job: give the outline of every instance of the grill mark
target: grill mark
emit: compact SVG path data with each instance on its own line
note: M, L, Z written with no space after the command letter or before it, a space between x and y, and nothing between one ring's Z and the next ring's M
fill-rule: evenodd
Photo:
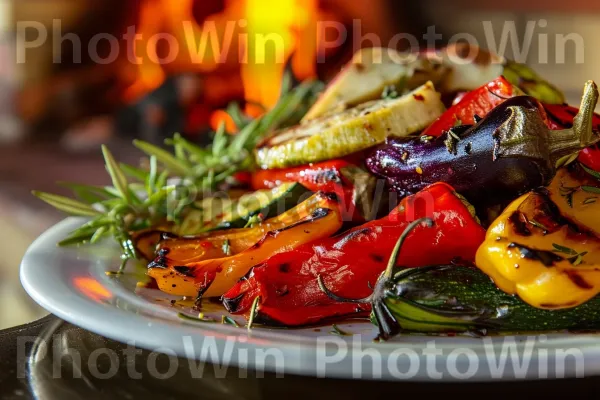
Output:
M542 262L543 265L547 267L552 267L557 262L563 261L564 258L550 251L538 250L532 249L526 246L515 243L510 243L507 248L517 248L523 258Z
M545 303L541 303L540 306L544 308L554 309L570 307L576 305L576 302L567 302L569 303L561 304Z
M229 298L223 297L222 299L222 303L228 312L233 313L237 312L239 309L240 304L243 299L246 295L246 293L244 292L233 298Z
M519 212L520 211L516 211L511 214L509 218L509 222L517 234L523 236L531 236L531 231L527 225L527 220L523 213Z
M287 226L280 229L275 230L267 232L260 240L251 247L251 249L256 249L260 247L267 239L271 237L276 237L280 233L302 225L311 223L317 220L325 217L333 211L331 209L323 208L318 208L312 212L310 217Z
M585 290L589 290L593 288L593 285L592 285L585 280L578 272L571 270L566 270L565 273L572 282L578 287Z
M174 266L173 269L180 274L181 274L187 277L194 277L195 275L193 272L193 268L185 266Z
M154 268L159 268L166 269L167 267L166 255L170 252L168 248L162 248L156 253L158 254L156 258L147 265L147 269Z
M342 248L344 246L350 241L362 235L365 235L371 232L371 228L362 228L355 231L350 232L348 233L332 246L338 250Z

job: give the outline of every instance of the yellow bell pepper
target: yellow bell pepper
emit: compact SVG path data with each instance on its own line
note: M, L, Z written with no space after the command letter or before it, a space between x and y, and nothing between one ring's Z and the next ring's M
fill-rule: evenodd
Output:
M488 229L485 242L480 246L476 255L476 265L493 279L500 289L510 294L517 294L521 299L534 307L552 309L575 307L591 299L600 292L600 201L600 182L579 166L560 169L549 186L524 195L512 203L494 222Z

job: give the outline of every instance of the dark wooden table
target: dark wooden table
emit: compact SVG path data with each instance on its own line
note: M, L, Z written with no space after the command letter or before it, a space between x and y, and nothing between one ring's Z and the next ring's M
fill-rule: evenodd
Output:
M312 399L316 398L339 399L367 399L376 397L381 399L476 398L501 398L505 399L528 398L600 398L600 378L590 378L523 382L461 383L432 383L394 382L324 379L288 375L281 377L266 373L260 378L252 371L245 371L229 366L221 376L213 365L205 364L202 376L191 377L190 360L179 358L175 363L166 356L149 359L150 352L143 350L129 348L124 344L107 339L67 323L51 315L31 324L0 331L0 399L21 399L159 399L195 398L210 399ZM149 371L148 365L155 363L158 374L146 373L137 376L131 371ZM168 371L173 364L177 365L170 378L162 379L157 376ZM97 349L103 349L100 357Z

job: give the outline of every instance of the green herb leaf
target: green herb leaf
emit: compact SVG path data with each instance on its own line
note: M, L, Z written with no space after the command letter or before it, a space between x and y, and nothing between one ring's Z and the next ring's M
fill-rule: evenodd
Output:
M536 227L543 230L543 231L547 231L549 230L546 226L539 222L535 220L531 219L527 221L535 227Z
M147 194L150 196L156 191L157 185L156 187L157 181L157 171L158 169L156 156L152 155L149 160L149 166L150 164L149 172L145 180Z
M589 186L581 186L581 190L582 190L588 193L599 194L600 194L600 189L599 187Z
M89 205L79 201L62 196L48 193L45 192L33 191L32 194L56 208L72 215L79 216L95 216L101 214L100 212Z
M114 186L120 193L123 199L128 203L130 203L132 199L131 193L129 189L127 179L123 172L115 160L108 148L104 145L102 145L102 151L105 161L107 170L111 178L112 182Z
M332 327L332 331L330 331L330 333L335 335L342 336L351 336L354 334L345 331L341 329L335 324L333 324Z
M77 198L89 204L97 203L106 199L118 197L103 187L90 185L80 184L69 182L58 182L57 184L64 187L71 189Z
M585 172L597 179L600 180L600 172L598 172L589 168L583 164L581 162L580 165Z
M140 168L135 167L127 164L121 163L119 163L119 166L124 173L128 176L141 182L145 182L148 176L148 172Z
M584 205L596 203L597 199L597 197L588 197L582 202Z
M178 313L177 315L180 319L185 320L196 322L210 323L214 323L217 322L213 319L204 317L205 316L201 313L200 312L199 317L194 317L183 313Z
M579 254L574 250L565 246L560 245L555 243L552 244L555 252L563 253L569 255L575 255Z
M222 315L221 319L221 323L223 324L227 324L235 326L235 327L239 327L239 324L232 318L228 316Z
M579 153L577 152L578 153L569 154L558 159L555 166L557 169L568 165L578 159Z
M133 143L136 147L145 153L150 156L155 156L157 160L165 166L169 170L174 174L178 174L182 176L186 175L188 170L188 166L183 163L167 151L160 148L147 142L135 139Z
M260 296L257 296L253 301L251 308L251 311L248 319L247 328L249 330L251 330L253 324L257 314L260 298Z

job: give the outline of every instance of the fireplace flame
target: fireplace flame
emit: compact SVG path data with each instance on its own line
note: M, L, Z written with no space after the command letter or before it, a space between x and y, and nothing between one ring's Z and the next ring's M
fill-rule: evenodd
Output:
M130 83L123 96L127 102L132 102L160 86L169 74L188 72L210 74L218 69L233 70L241 77L247 114L256 115L275 104L279 96L285 65L290 57L293 72L298 79L306 79L316 76L315 63L317 52L317 23L323 17L318 6L318 0L226 0L224 10L208 16L201 22L194 20L194 0L142 0L136 32L138 38L131 47L129 57L137 57L137 63L128 66L124 71ZM227 118L224 112L214 114L210 122L215 123ZM178 56L172 57L176 47ZM231 128L230 120L227 128Z

